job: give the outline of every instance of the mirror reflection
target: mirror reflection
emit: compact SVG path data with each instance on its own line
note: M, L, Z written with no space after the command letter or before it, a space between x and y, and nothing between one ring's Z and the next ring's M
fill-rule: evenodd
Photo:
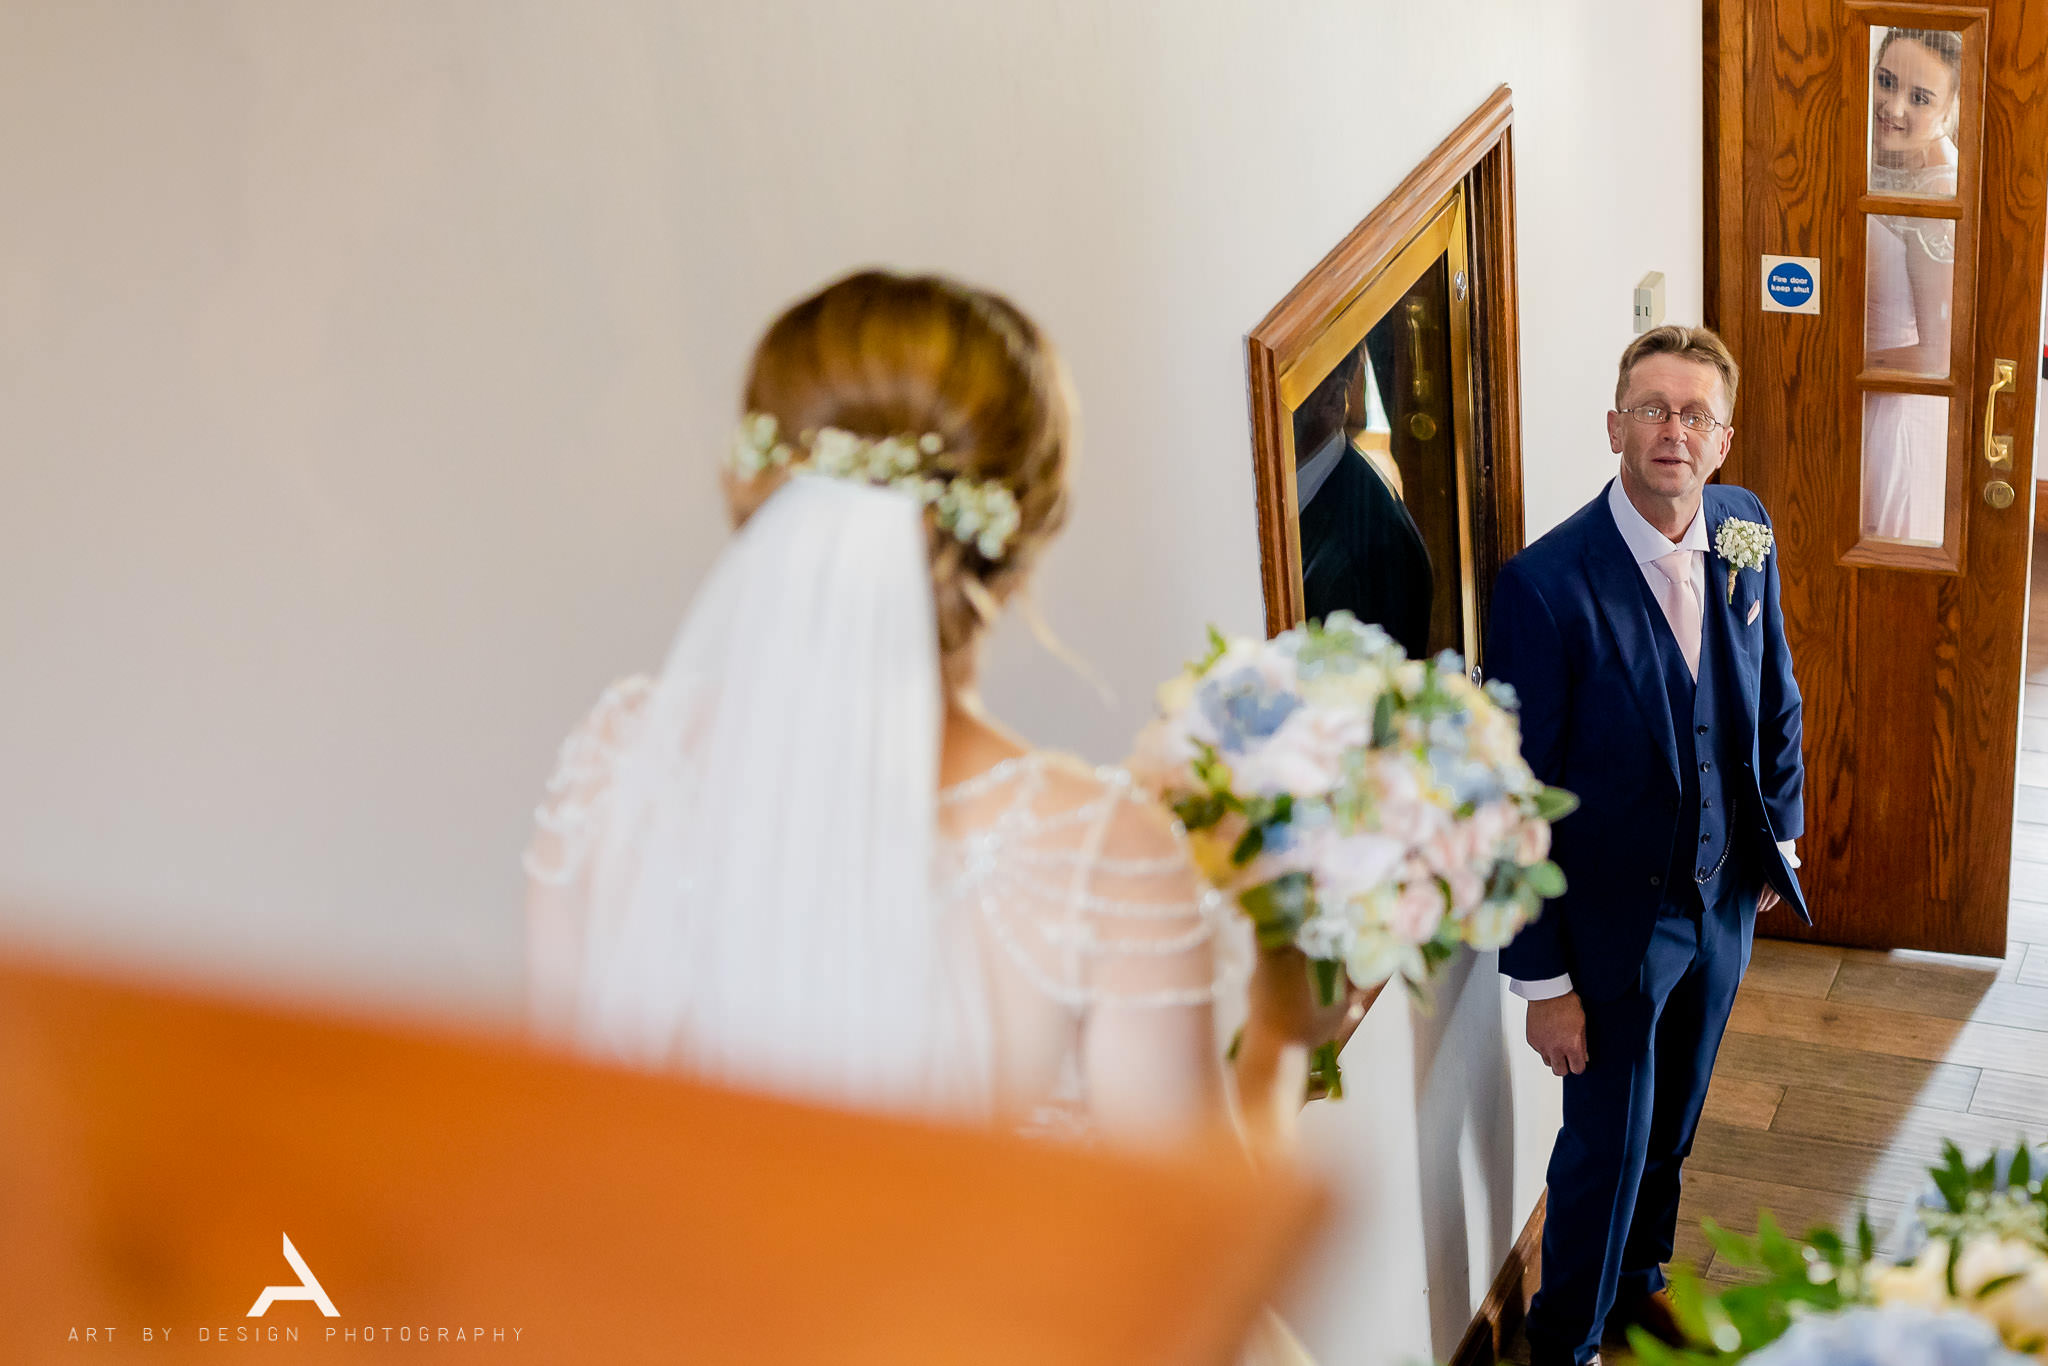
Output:
M1465 563L1453 403L1450 268L1439 255L1420 279L1377 320L1360 345L1346 352L1292 413L1305 616L1317 620L1341 609L1381 626L1415 658L1467 646L1461 586Z

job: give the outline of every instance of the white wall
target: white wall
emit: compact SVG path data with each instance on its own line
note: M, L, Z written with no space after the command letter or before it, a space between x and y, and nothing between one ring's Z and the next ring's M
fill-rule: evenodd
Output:
M1697 3L1340 0L865 4L371 0L348 5L268 0L5 0L0 13L0 890L5 933L297 991L503 1016L517 1003L516 853L555 739L610 677L651 663L724 533L711 482L749 342L778 305L857 263L939 268L1004 289L1044 322L1071 358L1086 409L1076 514L1039 587L1054 627L1118 688L1113 711L1014 628L997 641L988 691L996 710L1037 740L1113 759L1143 715L1150 686L1193 652L1207 622L1250 633L1261 623L1242 361L1243 332L1500 81L1516 88L1528 523L1538 533L1588 497L1611 468L1599 428L1636 278L1663 269L1674 319L1700 308L1700 19ZM1351 1051L1354 1098L1311 1124L1320 1159L1362 1197L1322 1281L1297 1312L1328 1362L1441 1353L1537 1190L1556 1097L1484 973L1426 1024L1387 1002ZM1450 1230L1467 1212L1430 1207L1433 1312L1402 1290L1423 1216L1407 1174L1461 1109L1498 1117L1512 1066L1515 1148L1470 1148L1470 1285L1454 1285Z

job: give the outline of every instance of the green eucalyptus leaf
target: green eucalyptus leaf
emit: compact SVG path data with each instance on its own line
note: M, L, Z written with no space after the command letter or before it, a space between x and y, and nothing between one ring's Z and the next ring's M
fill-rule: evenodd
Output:
M1545 786L1535 794L1536 815L1547 821L1555 822L1572 813L1581 804L1576 794L1558 787Z
M1311 986L1317 1006L1326 1008L1335 1005L1342 999L1345 976L1345 969L1342 961L1333 959L1311 959L1308 964Z
M1527 884L1543 899L1553 899L1563 895L1566 889L1566 880L1562 869L1553 861L1545 860L1527 868L1525 876Z
M1953 1141L1945 1140L1943 1147L1943 1163L1928 1170L1951 1213L1961 1213L1965 1206L1971 1182L1969 1169L1960 1150Z
M1717 1261L1745 1268L1761 1266L1760 1254L1750 1239L1722 1228L1710 1218L1702 1221L1702 1230L1714 1249Z
M1396 737L1395 719L1397 703L1392 688L1380 694L1375 704L1373 724L1373 747L1383 749L1392 746Z
M1254 924L1257 941L1264 948L1286 947L1309 914L1310 888L1307 873L1292 872L1240 894L1239 903Z
M1975 1291L1975 1298L1981 1300L1991 1297L2001 1290L2024 1279L2027 1274L2024 1270L1990 1278Z
M1805 1262L1799 1247L1784 1234L1768 1210L1759 1212L1758 1227L1758 1249L1764 1265L1774 1272L1804 1277Z
M1190 831L1206 829L1220 822L1227 810L1227 805L1213 794L1180 798L1172 804L1172 809L1184 828Z
M1707 1296L1700 1278L1681 1267L1672 1275L1669 1287L1669 1296L1675 1320L1691 1342L1704 1345L1712 1340L1709 1325L1703 1310L1703 1303Z
M1752 1351L1780 1337L1789 1325L1790 1315L1778 1298L1777 1291L1770 1285L1746 1285L1731 1288L1719 1298L1738 1340L1731 1346L1722 1334L1716 1333L1715 1345L1726 1351Z

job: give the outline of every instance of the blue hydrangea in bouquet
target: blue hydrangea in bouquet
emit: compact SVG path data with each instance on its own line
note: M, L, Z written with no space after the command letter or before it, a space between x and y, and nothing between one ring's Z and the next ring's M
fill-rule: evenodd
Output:
M1474 684L1455 653L1414 661L1381 629L1340 612L1264 641L1227 640L1212 629L1209 654L1158 690L1159 715L1141 734L1131 765L1135 777L1181 821L1199 868L1248 915L1262 948L1297 947L1307 959L1318 1003L1335 1005L1350 984L1369 988L1397 977L1414 990L1464 945L1479 949L1503 947L1566 883L1549 856L1551 824L1577 806L1575 796L1537 781L1522 757L1513 690L1502 683Z

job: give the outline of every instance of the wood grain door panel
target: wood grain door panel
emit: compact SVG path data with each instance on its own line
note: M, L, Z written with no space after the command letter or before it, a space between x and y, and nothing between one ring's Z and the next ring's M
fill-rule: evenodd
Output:
M1733 452L1722 477L1758 492L1776 524L1787 629L1805 702L1807 813L1801 872L1816 919L1810 932L1780 915L1760 923L1761 933L1844 944L1999 956L2005 953L2031 507L2032 451L2048 178L2048 6L2005 0L1979 5L1868 4L1858 0L1705 0L1708 321L1727 338L1744 368ZM1939 210L1958 221L1952 371L1944 391L1950 402L1950 462L1943 551L1915 553L1860 544L1862 391L1888 385L1864 373L1865 211L1898 207L1866 194L1869 36L1871 23L1952 29L1965 33L1957 201ZM1809 316L1762 311L1761 255L1820 257L1822 314ZM2012 436L2012 468L1994 471L1983 459L1985 396L1998 358L2018 360L2021 384L1996 406L1993 431ZM1980 494L1994 476L2022 492L2009 508L1995 509Z

